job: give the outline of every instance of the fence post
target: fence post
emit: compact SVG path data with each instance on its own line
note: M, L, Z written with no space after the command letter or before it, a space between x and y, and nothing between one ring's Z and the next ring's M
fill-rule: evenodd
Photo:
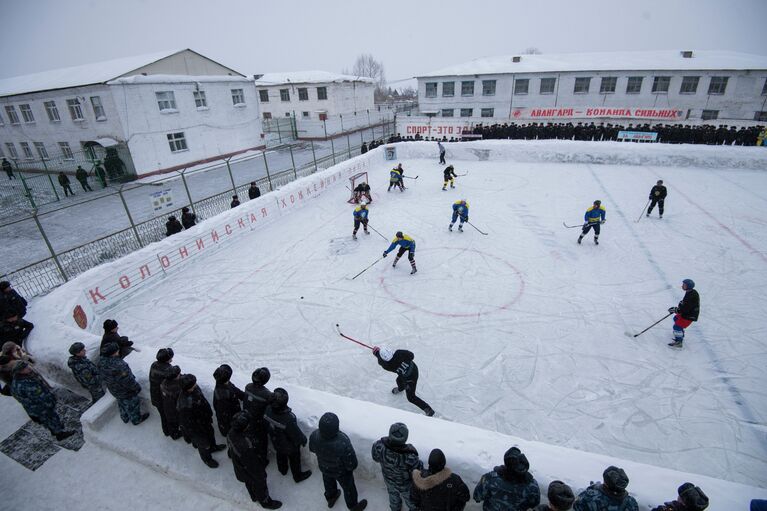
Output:
M359 134L360 132L360 143L362 144L364 142L364 138L363 135L364 129L360 129Z
M334 144L332 136L330 139L331 144L331 148L333 164L334 165L336 164L334 148Z
M229 162L231 158L232 157L225 159L225 161L228 171L231 183L232 184L233 194L237 194L236 186L233 177L231 169Z
M188 168L184 168L180 173L181 174L182 182L185 188L186 193L193 213L196 215L196 210L190 192L185 176L185 172Z
M268 182L269 183L270 191L273 191L273 188L269 171L268 164L265 151L262 151L263 158L265 166Z
M349 134L346 135L347 141L347 145L349 158L353 157L352 156L351 151L350 141L350 137Z
M32 215L35 222L47 247L48 248L55 263L61 275L65 282L68 282L68 277L62 266L59 261L57 255L54 250L39 220L37 214L37 209L33 209Z
M56 198L56 201L60 201L60 198L57 191L55 186L52 180L51 174L49 173L48 172L47 176L49 180L50 184Z
M290 144L289 147L290 155L292 164L292 168L294 173L294 180L298 179L297 178L297 175L294 157L292 149L292 144Z
M122 187L125 185L121 185L118 191L121 200L130 223L132 229L139 245L139 247L143 248L143 244L131 215L127 204L125 200L122 191L123 193Z
M282 143L280 127L280 118L279 120L278 118L277 123L278 141L280 144Z
M314 163L315 168L315 172L317 172L318 168L317 169L317 164L315 150L313 140L311 140L311 145Z
M27 197L33 210L37 209L31 190L27 184L23 174L22 172L18 172L25 191L25 194Z

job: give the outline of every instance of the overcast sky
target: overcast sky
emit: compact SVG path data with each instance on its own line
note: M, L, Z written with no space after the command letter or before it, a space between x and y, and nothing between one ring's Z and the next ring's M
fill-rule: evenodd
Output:
M722 49L767 55L763 29L767 14L767 0L553 0L531 1L503 0L412 0L352 1L288 0L0 0L0 78L171 49L191 48L244 74L318 69L335 72L351 67L358 53L370 53L383 62L389 82L484 56L517 54L530 46L546 53L627 50L688 49Z

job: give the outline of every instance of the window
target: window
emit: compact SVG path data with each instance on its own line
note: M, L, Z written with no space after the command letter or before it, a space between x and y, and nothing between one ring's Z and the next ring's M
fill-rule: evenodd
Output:
M32 151L28 143L26 142L21 142L20 144L22 148L22 150L26 159L30 159L30 160L34 158Z
M680 89L680 94L696 94L700 76L686 76L682 78L682 83Z
M496 80L482 80L482 96L494 96L496 91Z
M482 108L481 111L481 117L493 117L494 115L494 109L492 108Z
M29 104L20 104L19 108L25 123L34 123L35 121L31 108Z
M761 94L763 95L767 95L767 79L765 79L765 82L764 82Z
M272 119L272 114L269 112L263 112L263 118L266 119Z
M473 96L474 94L474 81L462 81L461 84L461 95L464 96Z
M472 117L473 115L473 109L471 108L464 108L460 109L460 116L463 117Z
M453 117L454 115L454 109L442 109L441 112L441 116L444 117Z
M182 132L167 134L169 144L171 152L177 152L189 150L186 143L185 138L183 131Z
M260 101L264 103L269 102L269 97L268 90L259 90L259 93Z
M243 105L247 104L245 103L244 90L242 89L231 89L232 101L235 106Z
M286 112L285 115L285 117L289 117L287 118L291 117L291 113L290 112Z
M285 102L290 101L290 98L289 89L280 89L280 95L281 101Z
M437 96L437 82L427 82L425 85L425 97L430 98L438 97Z
M307 101L308 99L308 89L306 88L298 88L299 101Z
M193 95L195 103L196 108L201 109L208 107L207 102L206 95L205 91L193 91Z
M42 160L48 160L49 156L43 142L34 142L35 147L38 153L38 154Z
M708 92L708 94L713 95L721 95L725 93L726 88L728 80L728 77L715 77L711 77Z
M18 154L14 144L12 143L5 143L6 148L9 156L10 158L15 160L18 159Z
M322 86L324 87L317 87L317 99L320 100L327 100L328 96L327 95L327 87Z
M514 85L514 95L521 95L528 94L529 86L529 79L516 79Z
M717 110L703 110L702 112L701 119L704 120L710 120L717 119L718 117L719 111Z
M556 78L542 78L540 81L540 94L553 94L555 90L556 82Z
M19 118L17 114L14 106L10 105L9 105L5 107L5 108L10 124L14 125L15 124L20 124Z
M302 117L305 119L309 119L310 117L310 112L306 111L303 111L302 113Z
M574 93L579 94L584 94L589 92L590 84L591 77L575 77Z
M452 97L454 96L455 82L443 82L442 85L442 93L443 97Z
M74 156L72 151L68 142L59 142L58 144L64 160L74 160Z
M48 117L51 122L60 122L60 118L58 110L55 101L48 101L44 103L44 104Z
M5 124L4 120L3 119L2 115L0 115L0 126L4 126Z
M94 113L96 121L102 121L106 120L105 110L101 101L100 96L91 96L90 99Z
M763 111L757 111L754 116L754 120L759 122L763 122L767 121L767 112Z
M653 81L652 92L655 93L668 93L670 82L670 76L656 76Z
M643 77L639 76L628 77L628 79L626 90L626 94L638 94L641 92L641 88L643 80Z
M602 77L600 87L600 93L605 94L611 93L615 93L616 89L617 81L617 77Z
M177 111L176 108L175 96L173 91L164 91L160 92L156 92L156 97L158 104L159 109L161 112L166 111L172 112Z

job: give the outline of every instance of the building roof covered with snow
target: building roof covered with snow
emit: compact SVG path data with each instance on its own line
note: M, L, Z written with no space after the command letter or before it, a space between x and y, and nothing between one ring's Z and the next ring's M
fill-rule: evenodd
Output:
M269 86L291 84L338 83L351 82L360 82L374 84L375 82L372 78L334 73L323 71L316 70L312 71L299 71L295 72L258 74L254 75L256 86Z
M510 55L478 58L468 62L451 66L416 76L420 78L448 76L529 73L593 71L600 71L713 70L767 70L767 56L730 51L712 50L689 51L663 50L661 51L639 51L522 55Z

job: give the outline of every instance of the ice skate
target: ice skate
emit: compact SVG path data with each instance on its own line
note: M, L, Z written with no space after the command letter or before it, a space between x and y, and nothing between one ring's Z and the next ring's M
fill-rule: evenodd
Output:
M577 241L578 244L580 245L582 241L583 237L584 236L579 236L578 240Z
M462 224L459 224L458 229L459 231L463 232L463 228Z
M682 348L683 346L683 341L681 340L674 340L673 342L669 343L668 342L668 346L675 348Z
M417 271L417 269L415 268L413 268L410 273L412 275L416 273Z
M452 233L453 228L453 224L451 223L448 228L450 232L451 231Z

